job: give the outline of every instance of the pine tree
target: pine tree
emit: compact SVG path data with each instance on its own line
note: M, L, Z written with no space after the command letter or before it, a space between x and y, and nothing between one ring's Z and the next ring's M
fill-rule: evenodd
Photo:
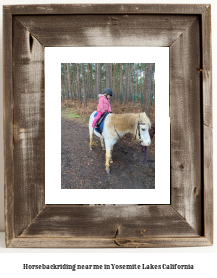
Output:
M81 103L81 92L80 77L80 68L78 62L77 64L77 79L78 93L78 98Z
M142 110L143 111L149 116L150 116L151 96L151 91L153 79L154 69L154 64L152 63L147 63L146 65L145 72L144 95L144 99L143 103Z
M120 103L122 101L123 89L123 72L122 65L120 62Z
M111 65L112 64L108 63L106 65L106 87L108 88L112 88L111 85L112 84L111 79Z
M125 77L126 75L125 82L125 91L124 104L128 103L127 102L128 94L128 65L126 62L125 73Z
M83 86L84 96L84 106L87 106L87 95L86 91L85 76L84 65L85 64L81 63L81 67L82 77Z
M70 71L69 67L69 63L67 63L67 68L68 82L68 91L71 98L72 101L72 95L71 82Z
M101 67L100 63L98 63L96 64L97 72L96 80L97 98L99 94L101 94L100 84L101 78Z

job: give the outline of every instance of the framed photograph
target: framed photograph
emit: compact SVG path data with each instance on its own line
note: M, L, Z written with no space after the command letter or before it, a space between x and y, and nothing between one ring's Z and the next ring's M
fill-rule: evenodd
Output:
M211 5L166 5L132 4L54 5L40 5L4 6L3 32L4 46L4 126L6 247L26 247L94 248L207 246L213 244L213 182L212 99L211 20ZM138 118L137 128L131 136L121 138L115 145L111 157L108 141L104 135L106 152L101 141L89 136L93 120L89 114L98 113L99 93L110 104L112 113L106 119L117 135L122 132L114 118L117 113L122 118L125 112ZM152 94L149 100L156 100L154 107L150 104L151 112L143 119L144 106L143 99L147 90ZM147 118L156 124L156 131L153 142L145 137ZM152 71L152 89L145 89L145 76L148 69ZM107 65L115 83L106 84L109 77L104 77ZM83 87L79 96L73 88L79 84ZM110 98L105 91L105 87L113 92ZM121 92L120 85L123 80L123 87ZM96 80L102 83L99 88ZM136 88L137 83L142 93Z
M45 144L45 204L165 204L170 204L170 129L169 106L169 48L151 47L77 47L50 47L45 49ZM110 104L113 114L120 115L121 126L112 123L110 134L114 148L112 152L112 162L109 167L110 175L106 171L106 146L100 140L102 134L93 130L92 124L89 129L90 115L97 110L99 99L103 100L103 92L106 86L112 87L113 95L110 99ZM145 127L152 129L147 125L141 126L138 133L138 122L142 120L143 110L149 118L151 124L155 123L155 133L150 142L145 153L143 140L139 141L139 134L145 133ZM148 97L143 91L150 70L150 80L152 87L152 93ZM76 62L107 61L116 61L116 63L67 63L69 58ZM84 99L84 89L81 68L83 66L86 95L86 106ZM134 120L133 130L129 130L128 122ZM98 70L100 83L98 90L98 94L96 89ZM111 84L107 84L109 80L108 74L112 69ZM81 96L79 101L78 79L81 87ZM90 149L90 136L93 132L92 145ZM127 58L129 63L119 63ZM144 106L147 102L150 111ZM54 128L56 136L52 136ZM133 63L133 61L140 61L140 63ZM60 98L61 89L62 87L62 97ZM161 179L164 175L163 185ZM163 121L164 125L158 124ZM147 134L150 139L149 134L147 129Z

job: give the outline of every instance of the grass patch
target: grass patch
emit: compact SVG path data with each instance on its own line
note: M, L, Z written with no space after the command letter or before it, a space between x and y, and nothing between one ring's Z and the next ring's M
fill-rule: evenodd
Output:
M61 110L61 116L63 116L69 118L79 118L82 117L75 112L77 111L73 111L63 108Z
M79 118L80 116L80 115L72 113L70 113L66 115L68 118Z

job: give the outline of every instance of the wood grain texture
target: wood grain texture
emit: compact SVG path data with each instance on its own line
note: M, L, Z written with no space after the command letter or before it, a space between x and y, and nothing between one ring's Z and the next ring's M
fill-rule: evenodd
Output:
M201 111L200 74L199 68L201 63L200 54L200 37L199 16L192 24L170 47L170 106L171 128L171 188L172 192L171 205L200 235L202 230L202 221L201 217L202 209L202 200L201 175L202 163L201 159L202 155L201 139L202 135Z
M213 226L212 173L213 169L212 154L212 128L211 55L210 30L210 5L90 5L83 5L25 5L4 7L4 66L4 91L5 186L6 234L6 243L8 247L45 247L49 248L128 247L157 247L202 246L213 245ZM44 46L170 46L170 106L171 128L171 206L74 206L44 206L44 133Z
M5 215L6 245L9 243L14 236L14 213L13 190L14 192L13 183L13 134L13 93L12 82L13 78L12 71L13 73L12 62L12 15L4 8L3 13L4 22L3 20L3 70L3 86L4 96L3 94L4 102L4 181L5 185L4 189L5 195Z
M93 47L126 46L166 47L171 45L195 20L198 16L186 15L175 16L173 15L123 15L86 15L85 17L82 15L42 15L40 16L18 16L16 17L37 39L40 43L47 47L52 46L74 46L78 47L89 46Z
M211 246L210 242L204 237L194 237L190 238L186 237L174 238L173 237L167 238L152 238L152 237L144 239L135 238L117 239L111 238L107 239L91 238L38 238L34 237L28 238L24 238L20 237L12 240L8 247L13 248L157 248L180 247L192 247L207 246Z
M14 148L13 152L14 160L14 208L16 212L15 217L15 236L19 235L29 224L44 206L45 169L45 132L44 123L45 119L44 108L44 48L28 31L15 17L13 23L13 56L14 72L13 89L14 111Z
M26 15L30 14L34 15L51 14L87 14L184 14L202 14L207 6L209 7L211 5L199 5L179 4L162 4L164 5L156 4L96 4L44 4L42 5L18 5L4 6L14 15L20 14Z
M211 44L212 46L211 39L211 7L207 5L206 9L202 15L202 50L203 48L202 57L202 68L201 70L203 78L203 102L204 124L212 128L213 127L213 123L212 106L213 108L212 99L212 53Z
M204 227L204 234L208 240L212 243L213 243L213 131L210 127L204 126L204 170L205 168L204 175Z
M180 215L169 205L161 206L151 205L153 206L76 206L46 205L42 212L38 215L27 229L25 229L21 236L24 237L32 237L30 236L42 237L46 235L46 237L82 237L86 238L90 237L101 238L129 238L136 237L140 238L153 237L171 237L169 236L178 237L185 235L190 237L198 235Z
M211 5L205 7L206 8L202 15L202 54L202 65L203 89L203 128L204 135L203 136L203 145L204 173L204 221L205 235L209 241L213 243L213 129L213 113L212 90L212 54L211 31Z

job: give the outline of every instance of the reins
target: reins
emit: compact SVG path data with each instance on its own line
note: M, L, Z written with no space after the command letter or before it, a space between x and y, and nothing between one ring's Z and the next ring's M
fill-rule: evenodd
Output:
M116 130L115 125L114 126L115 131L119 138L121 138Z
M144 150L144 157L142 163L145 165L147 161L147 146L142 146L141 151L143 152Z

